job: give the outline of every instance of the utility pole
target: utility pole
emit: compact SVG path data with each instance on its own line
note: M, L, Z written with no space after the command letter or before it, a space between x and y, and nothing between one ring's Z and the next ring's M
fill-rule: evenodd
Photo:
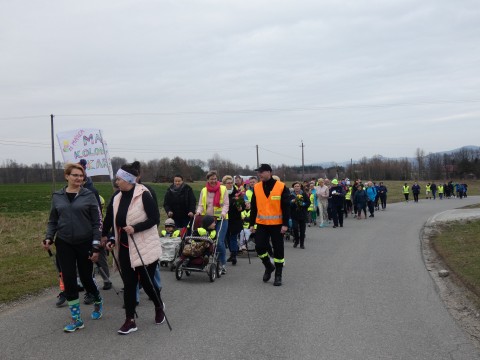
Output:
M257 167L258 169L260 165L259 162L259 148L257 144L256 147L256 151L257 163Z
M56 170L55 167L55 159L54 140L54 115L52 114L50 115L51 119L51 140L52 160L52 195L55 191L56 184L55 181Z
M302 156L302 181L304 181L305 170L304 169L304 147L303 140L301 140Z

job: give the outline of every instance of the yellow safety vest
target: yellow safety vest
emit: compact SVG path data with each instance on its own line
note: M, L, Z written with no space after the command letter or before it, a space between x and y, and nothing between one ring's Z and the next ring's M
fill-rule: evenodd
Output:
M222 209L226 188L224 185L220 185L220 205L221 206L217 207L214 206L214 212L213 216L217 218L217 219L221 218L222 213ZM201 193L202 199L201 198L203 208L203 212L202 215L206 215L207 205L207 193L208 191L206 187L202 189ZM226 219L228 219L228 211L225 218Z
M352 188L353 187L348 187L348 190L345 195L345 199L347 200L351 200Z
M439 185L437 186L439 194L443 194L444 193L444 189L443 185Z
M408 186L403 186L403 193L405 194L409 193L409 186L407 185Z
M176 230L172 233L171 234L167 234L166 230L162 230L161 233L162 237L179 237L180 231L181 230Z
M310 196L310 204L308 208L308 211L314 211L314 195L313 192Z

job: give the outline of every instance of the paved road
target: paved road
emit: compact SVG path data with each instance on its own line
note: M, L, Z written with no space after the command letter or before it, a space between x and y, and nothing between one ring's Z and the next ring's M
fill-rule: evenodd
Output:
M262 266L258 259L241 259L236 267L230 267L227 275L210 284L206 274L195 274L181 281L175 280L173 273L163 270L164 295L169 319L175 329L170 333L166 325L156 326L153 322L153 305L143 295L139 309L138 332L123 337L116 334L124 319L120 298L112 291L104 292L106 301L104 317L98 321L86 320L84 329L72 334L63 333L62 327L67 318L67 308L54 308L55 294L46 295L0 314L0 337L1 359L295 359L480 359L480 353L469 341L448 313L438 295L422 260L419 234L426 220L436 214L456 207L479 202L479 197L461 200L427 201L393 204L386 211L377 213L374 219L362 220L347 218L344 228L308 229L306 250L294 249L287 243L283 287L262 283ZM82 310L90 312L90 306L83 306ZM114 282L121 287L116 276Z

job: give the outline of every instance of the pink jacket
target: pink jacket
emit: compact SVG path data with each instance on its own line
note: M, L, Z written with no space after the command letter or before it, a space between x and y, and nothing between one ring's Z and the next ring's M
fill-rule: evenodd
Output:
M145 265L148 265L158 260L162 253L161 245L158 231L156 226L153 227L144 231L132 234L139 251ZM142 196L143 192L148 190L146 187L140 184L136 184L133 196L127 214L126 221L127 225L134 225L147 219L147 216L143 207ZM130 261L133 268L143 266L135 245L129 235L128 241L129 247ZM117 196L115 196L113 204L114 220L116 217L122 193L120 191ZM114 226L116 245L115 250L118 257L119 241L118 229Z

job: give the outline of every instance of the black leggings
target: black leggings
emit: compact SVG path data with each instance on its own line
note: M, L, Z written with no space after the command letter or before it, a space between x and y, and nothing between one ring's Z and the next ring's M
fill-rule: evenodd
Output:
M99 297L99 291L93 279L93 264L89 257L89 252L92 246L91 241L89 241L73 245L57 238L55 242L57 253L57 260L61 270L65 289L64 294L67 301L72 301L78 299L79 295L77 283L77 267L78 269L78 274L83 285L87 292L92 293L97 301Z
M160 307L162 303L160 292L154 280L155 271L158 265L158 261L155 262L146 266L148 274L145 272L145 268L141 266L132 269L130 260L129 249L121 244L119 246L119 259L124 287L124 298L126 317L129 318L134 318L136 303L136 293L137 285L139 280L145 292L152 300L156 307ZM147 276L149 276L151 281L150 282ZM154 285L152 289L152 281Z

